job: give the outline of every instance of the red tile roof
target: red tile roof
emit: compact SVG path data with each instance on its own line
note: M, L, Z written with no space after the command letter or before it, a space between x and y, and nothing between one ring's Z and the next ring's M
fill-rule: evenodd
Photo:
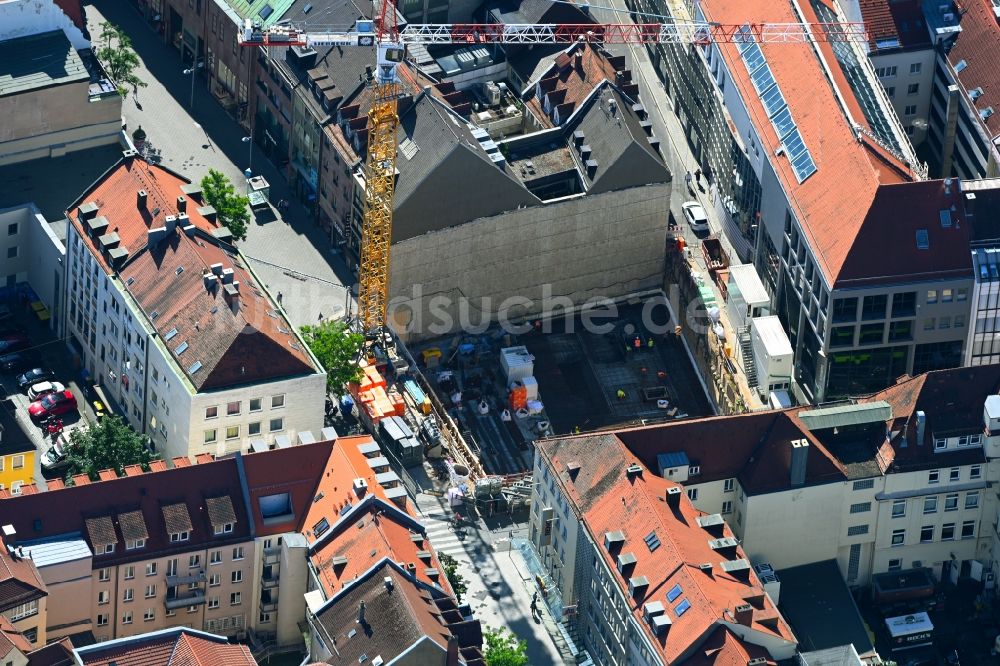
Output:
M799 184L787 159L780 157L771 161L816 256L816 260L831 284L836 281L880 185L912 180L908 167L892 157L859 140L851 122L868 129L868 123L840 68L829 44L762 44L761 48L817 167L816 173ZM818 18L809 3L796 3L803 16L796 14L788 0L706 0L700 5L708 20L737 24L765 22L817 22ZM765 150L773 155L780 147L779 139L767 117L735 45L722 43L720 49L736 85L746 103ZM814 47L822 54L826 70L817 56ZM845 115L840 101L844 101L851 120Z
M794 643L794 635L766 594L755 574L748 568L746 581L724 571L720 562L747 557L738 546L730 558L711 548L712 539L733 536L727 525L715 534L700 526L697 519L705 514L695 509L684 492L678 493L676 506L666 503L667 490L678 485L647 470L637 475L626 474L626 468L636 461L635 456L617 439L597 446L585 436L541 441L537 449L557 475L564 494L576 508L624 595L632 600L630 609L654 646L658 646L664 663L674 663L700 645L710 631L724 621L735 622L735 608L754 601L745 641ZM664 635L656 635L643 615L645 603L662 602L672 623ZM611 552L605 547L605 533L621 531L626 539L620 551ZM635 556L635 566L621 574L616 556L630 553ZM630 578L645 577L649 585L633 597L629 592ZM573 480L567 472L568 462L587 461ZM654 534L660 545L652 550L645 541ZM668 601L667 592L680 585L678 595ZM706 572L699 567L703 563L712 563L712 569ZM685 599L691 606L678 614ZM583 471L592 468L586 479Z
M767 666L774 666L775 662L764 648L743 642L727 627L716 627L712 632L693 654L682 662L683 666L745 666L753 659L764 659Z
M891 40L896 40L899 47L907 48L930 45L929 35L923 18L923 11L919 0L860 0L861 15L870 38L870 45L873 49L880 50L891 48ZM884 45L879 49L880 41Z
M5 658L15 650L19 651L23 656L31 651L32 646L5 616L0 615L0 658ZM11 664L14 660L7 662Z
M83 666L258 666L247 645L229 644L226 638L192 630L183 627L151 633L91 646L77 651Z
M563 123L588 97L602 81L616 82L616 71L624 69L624 63L598 46L590 44L574 44L564 52L559 54L550 68L543 73L533 89L526 91L527 99L526 104L544 128L556 126L551 114L557 105L564 105L560 112L560 119Z
M120 277L185 375L199 391L317 372L312 360L289 324L235 250L220 243L210 234L217 226L200 215L193 200L185 206L189 221L197 230L191 236L179 229L149 247L148 229L164 225L163 217L177 214L177 198L188 181L166 169L134 158L123 160L83 196L81 202L95 202L99 205L98 215L108 219L108 231L118 233L121 245L129 250L129 258L120 269ZM238 284L238 297L227 296L222 277L208 286L204 277L217 264L233 271L232 284ZM86 224L72 211L69 218L106 271L112 272L95 243L84 231ZM147 203L141 210L136 204L136 192L142 188L147 192Z
M947 57L953 67L964 59L966 67L957 74L961 87L968 91L978 87L982 87L983 93L972 105L980 111L992 106L996 112L984 122L993 138L1000 134L1000 47L1000 23L993 12L993 6L990 0L964 0L955 4L959 6L961 32L956 37Z
M46 585L42 580L32 560L28 557L23 556L15 549L9 548L4 541L0 539L0 611L5 611L13 607L27 602L31 600L45 597L48 593Z

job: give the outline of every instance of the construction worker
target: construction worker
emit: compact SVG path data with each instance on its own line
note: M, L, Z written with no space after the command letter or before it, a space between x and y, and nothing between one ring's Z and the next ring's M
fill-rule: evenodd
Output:
M578 425L576 426L575 426L573 430L573 434L580 434L581 430L580 426Z
M620 389L617 390L617 396L620 401L625 400L626 396L626 394L624 390L620 388Z
M648 348L651 349L654 347L654 340L651 336L648 340L647 345Z

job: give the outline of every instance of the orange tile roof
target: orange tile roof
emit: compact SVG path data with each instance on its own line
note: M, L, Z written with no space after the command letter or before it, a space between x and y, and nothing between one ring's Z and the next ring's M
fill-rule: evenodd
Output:
M913 180L908 167L887 153L879 154L859 140L851 123L871 129L828 43L810 44L762 44L761 48L817 167L816 173L799 184L787 158L781 157L772 160L777 174L815 254L817 263L831 284L835 283L879 185ZM809 3L798 3L802 16L796 14L787 0L705 0L701 5L707 20L739 24L754 23L819 22ZM765 151L774 155L780 146L779 140L750 81L735 44L720 44L719 47L756 127ZM846 105L850 118L845 115L840 100ZM824 67L814 48L822 55Z
M32 646L5 616L0 615L0 658L4 658L11 654L15 649L25 655L32 650Z
M733 536L726 524L721 533L712 533L700 526L696 520L705 514L694 508L684 492L679 493L677 505L672 508L665 500L667 490L678 485L658 476L648 469L630 478L625 469L637 460L620 441L614 441L597 448L583 438L564 438L540 443L538 449L556 472L565 494L577 508L620 589L631 602L631 611L667 663L673 663L701 643L709 632L722 621L735 622L734 609L751 601L754 605L745 640L753 642L755 633L758 640L794 642L795 637L751 570L746 582L724 571L720 563L728 559L710 546L711 539ZM604 534L618 531L625 535L625 543L618 554L632 553L637 560L625 577L618 570L617 555L606 550ZM671 625L665 635L657 636L643 616L645 603L662 602ZM592 478L600 478L580 495L566 468L567 464L585 459ZM629 578L647 577L649 586L635 598L629 596ZM660 545L651 550L644 541L654 533ZM668 602L666 594L678 585L680 593ZM685 598L691 607L679 616L677 612ZM712 563L712 569L706 573L698 566L703 563ZM733 559L747 557L738 546Z
M919 0L860 0L860 12L870 39L870 46L877 50L879 41L896 39L899 47L911 47L923 44L929 45L928 32L923 20L922 6Z
M979 111L992 106L995 111L984 123L993 137L1000 135L1000 45L1000 23L994 14L991 0L963 0L959 5L961 31L955 38L948 57L953 67L963 59L967 65L957 76L966 92L980 86L984 93L972 103Z
M764 659L767 666L774 666L775 661L769 657L767 650L758 646L745 643L728 628L719 626L715 629L698 648L696 652L682 662L683 666L746 666L753 659Z
M527 91L531 96L526 104L544 127L555 127L550 110L557 105L561 107L560 119L564 122L572 112L582 104L599 84L606 80L615 82L617 68L611 55L596 45L588 44L575 44L558 56L552 66L541 76L534 89ZM546 111L546 102L551 106Z
M117 640L84 648L76 652L85 666L258 666L247 645L229 644L226 638L201 632L197 632L181 627Z
M16 550L11 550L0 538L0 612L34 599L38 599L48 595L47 588L30 557L23 556Z

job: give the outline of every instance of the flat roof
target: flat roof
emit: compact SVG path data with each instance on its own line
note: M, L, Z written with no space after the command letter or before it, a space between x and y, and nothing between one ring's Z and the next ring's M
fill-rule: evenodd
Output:
M759 317L752 319L752 326L755 328L769 353L772 357L780 355L793 355L791 344L777 315L771 315L772 316Z
M860 656L873 651L874 647L852 596L845 583L835 560L820 562L777 571L777 575L781 583L779 609L799 640L799 649L804 652L829 649L851 643Z
M770 298L753 264L740 264L729 266L729 281L738 286L741 297L749 304L769 304Z
M92 553L87 543L82 537L80 533L73 533L21 544L38 568L92 557Z
M5 65L0 71L0 97L14 95L63 84L90 80L90 75L82 59L61 30L0 41L0 61Z

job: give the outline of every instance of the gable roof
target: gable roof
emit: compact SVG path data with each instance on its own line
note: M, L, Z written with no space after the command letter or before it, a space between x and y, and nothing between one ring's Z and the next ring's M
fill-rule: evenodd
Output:
M706 515L695 509L682 491L672 505L666 501L668 491L678 486L649 471L631 474L625 469L635 461L631 452L616 438L598 444L585 436L540 441L536 447L554 473L566 497L577 510L624 596L630 600L630 611L651 643L658 647L665 663L675 663L692 652L715 626L732 616L735 608L753 600L746 640L792 642L795 638L749 567L743 580L725 569L725 564L747 557L734 540L728 555L713 547L713 539L733 537L725 522L720 529L701 526L698 519ZM666 634L655 634L644 614L646 603L661 603L671 624ZM624 542L619 550L610 551L604 535L617 532L623 534ZM567 469L568 462L587 461L573 477ZM646 585L630 590L630 581L645 579ZM599 473L583 476L588 467L600 469ZM699 567L701 563L712 563L709 573ZM632 564L620 565L630 559Z
M624 69L624 58L616 58L599 46L586 43L575 43L558 55L552 65L540 75L533 85L526 89L523 96L527 106L543 127L553 127L557 124L551 116L555 105L569 105L569 113L562 113L561 118L565 122L574 108L582 105L599 85L606 81L616 82L616 71ZM625 83L631 84L630 76Z
M236 460L232 458L62 488L42 493L19 496L0 502L0 524L15 526L18 544L30 553L33 542L50 537L82 535L94 554L94 563L106 566L150 558L175 552L189 551L208 544L238 543L250 539L251 531ZM232 533L216 536L205 508L205 498L228 495L236 509L237 520ZM122 516L126 516L126 529L135 522L135 512L140 512L149 536L143 548L126 550L121 527ZM179 526L169 522L174 514L180 515L184 527L190 525L189 540L177 543L170 542L170 532ZM104 545L115 545L114 551L104 555Z
M797 44L761 44L760 48L817 168L816 172L799 182L786 155L770 159L821 270L830 286L836 282L880 185L912 181L914 177L908 165L883 149L864 134L873 134L872 126L846 78L832 46L826 43ZM797 14L789 0L706 0L700 4L707 20L725 23L792 22L820 22L811 2L794 3L802 15ZM749 112L765 153L777 155L781 142L755 89L735 44L718 44L735 85ZM885 122L893 123L894 111L883 104L877 108Z
M30 557L25 557L16 550L11 548L0 539L0 613L21 604L47 596L48 592L45 584L42 580L33 561Z
M996 46L1000 41L1000 24L995 14L990 0L963 0L960 4L960 31L951 43L947 56L953 68L964 60L966 66L956 74L962 88L968 91L978 87L982 89L982 95L972 102L972 106L980 111L993 106L994 114L981 123L986 127L991 139L1000 135L1000 55Z
M32 648L31 644L24 637L21 632L17 630L6 616L0 615L0 658L5 658L16 650L23 655L28 654Z
M429 586L421 584L406 574L390 559L382 559L334 597L316 612L316 621L329 643L336 645L335 654L326 661L330 664L346 665L360 663L360 655L380 655L388 664L418 643L429 639L435 647L431 653L439 653L443 664L450 637L456 638L465 663L471 666L482 663L478 648L482 645L482 632L478 620L463 621L453 599ZM364 604L364 622L359 622L361 605Z
M860 0L860 12L869 36L869 45L873 50L880 51L896 48L922 48L930 46L929 32L923 18L923 11L919 0Z
M247 645L229 643L227 638L183 627L178 627L100 643L75 650L76 657L83 666L258 666Z
M63 638L37 649L28 654L28 666L77 666L73 656L73 645L68 637Z
M731 630L723 626L717 626L689 657L680 662L685 666L746 666L752 659L761 659L766 660L760 666L774 666L775 662L764 648L741 641Z

